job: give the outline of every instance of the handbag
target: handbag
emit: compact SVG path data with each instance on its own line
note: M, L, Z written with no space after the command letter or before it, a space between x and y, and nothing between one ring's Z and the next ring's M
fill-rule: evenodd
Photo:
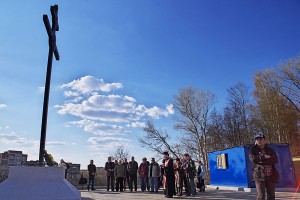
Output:
M83 177L83 173L81 173L81 176L78 182L80 185L83 185L87 184L87 178L85 178Z

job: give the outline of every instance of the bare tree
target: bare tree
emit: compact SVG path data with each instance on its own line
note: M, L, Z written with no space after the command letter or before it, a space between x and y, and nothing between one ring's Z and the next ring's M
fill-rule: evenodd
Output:
M281 95L272 87L264 80L265 72L258 72L255 77L255 87L254 96L256 100L256 105L252 105L252 115L251 117L254 124L258 129L262 130L267 137L270 142L277 143L290 143L292 148L297 145L297 138L299 134L299 114L285 97Z
M194 88L190 87L179 90L179 95L174 97L174 107L178 114L175 119L177 123L176 123L175 127L176 129L184 131L184 136L182 142L186 144L187 149L193 150L194 149L198 159L203 159L204 163L208 166L207 143L208 131L209 123L209 113L216 99L215 95L208 91L204 91Z
M291 59L286 62L279 65L280 66L279 70L274 69L263 71L265 72L260 72L261 79L264 83L264 84L270 88L271 88L277 92L289 101L293 108L299 113L300 113L300 55L297 56L299 57L293 58Z
M112 153L111 154L113 159L118 160L125 160L125 158L128 159L129 157L129 151L122 145L118 146L116 146L116 148L114 152Z
M146 125L144 129L146 135L140 138L138 138L142 146L147 148L152 151L156 152L156 153L161 155L165 150L169 151L173 156L178 157L178 155L175 150L175 147L171 146L173 145L169 143L169 140L170 138L167 132L165 131L160 130L160 131L156 129L151 121L147 121Z
M208 137L207 141L208 151L215 151L224 149L229 147L229 139L227 134L226 136L226 133L224 123L223 115L217 112L215 108L211 113L210 116L210 124L208 130Z
M251 136L252 136L249 129L249 109L250 97L249 90L247 86L240 82L235 85L227 89L228 95L227 100L227 104L224 110L224 120L225 130L228 141L231 146L236 146L249 144L250 141L253 140Z

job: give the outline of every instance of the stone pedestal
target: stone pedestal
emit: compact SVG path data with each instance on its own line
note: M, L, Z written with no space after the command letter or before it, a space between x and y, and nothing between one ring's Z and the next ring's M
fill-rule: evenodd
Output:
M81 200L81 196L79 191L70 183L63 177L65 172L63 168L55 167L10 167L9 171L9 175L7 180L0 184L0 199L7 200Z

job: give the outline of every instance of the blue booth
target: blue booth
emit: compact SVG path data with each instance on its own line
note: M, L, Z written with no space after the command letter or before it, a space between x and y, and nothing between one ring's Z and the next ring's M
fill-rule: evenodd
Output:
M249 158L249 151L253 145L245 145L247 146L242 146L223 150L209 153L210 182L211 185L250 188L255 187L255 185L252 181L252 164ZM278 158L278 163L275 165L280 174L280 178L279 182L276 187L288 188L289 187L295 187L296 183L295 175L294 171L293 164L288 144L269 144L270 147L276 151Z

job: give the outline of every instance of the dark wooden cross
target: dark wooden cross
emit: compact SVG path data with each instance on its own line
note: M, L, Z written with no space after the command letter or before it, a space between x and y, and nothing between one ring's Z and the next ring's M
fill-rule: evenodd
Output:
M58 18L58 5L55 5L50 7L50 9L52 17L52 28L50 25L49 20L47 15L43 15L43 19L46 30L48 34L49 40L49 49L48 58L47 69L45 87L44 96L43 113L42 117L41 134L40 143L39 162L40 166L42 166L44 161L44 156L46 137L47 120L49 99L50 87L51 75L52 67L53 53L55 56L56 60L59 60L60 56L56 45L56 31L59 31Z

